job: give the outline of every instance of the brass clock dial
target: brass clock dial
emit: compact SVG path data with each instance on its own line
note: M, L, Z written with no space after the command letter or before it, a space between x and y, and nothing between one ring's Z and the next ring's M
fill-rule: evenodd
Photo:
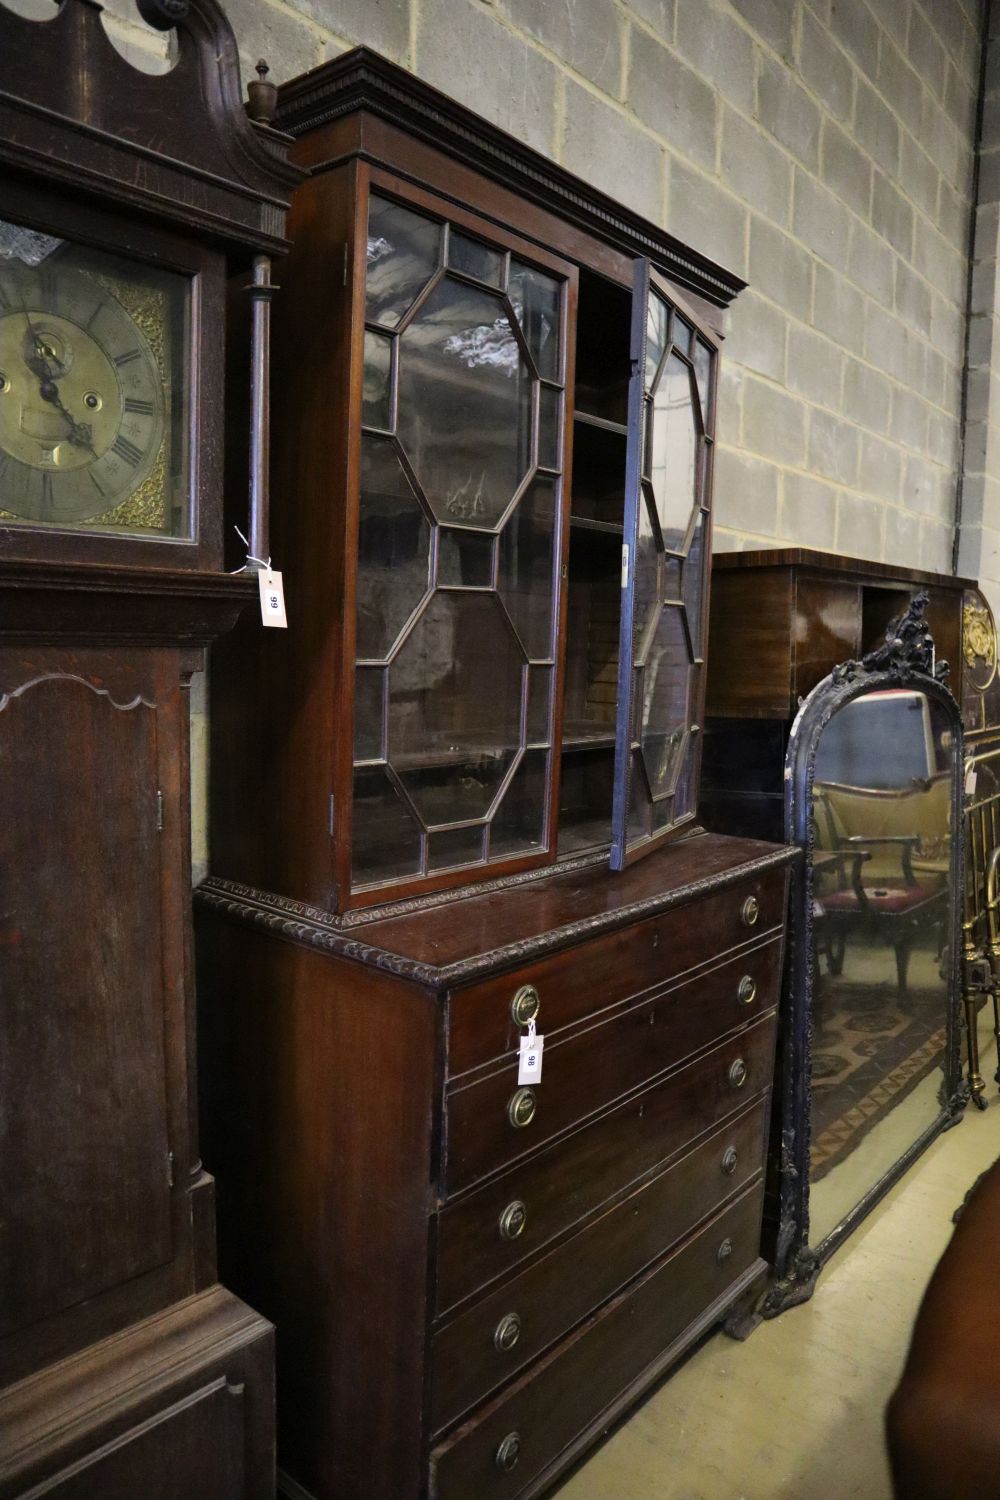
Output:
M74 522L103 515L129 497L148 476L163 442L165 403L162 376L147 338L123 304L103 282L66 264L0 265L0 505L15 516L37 521Z

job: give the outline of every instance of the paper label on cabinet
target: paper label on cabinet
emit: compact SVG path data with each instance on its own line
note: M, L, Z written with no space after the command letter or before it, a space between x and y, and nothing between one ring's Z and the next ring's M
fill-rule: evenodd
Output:
M283 592L282 575L278 570L262 569L258 575L262 624L266 627L287 628L287 622Z
M629 544L625 543L622 547L621 564L621 587L623 591L628 588L629 569Z
M542 1074L542 1056L544 1044L544 1037L535 1034L534 1024L532 1021L528 1034L521 1037L520 1044L518 1081L519 1086L540 1083Z

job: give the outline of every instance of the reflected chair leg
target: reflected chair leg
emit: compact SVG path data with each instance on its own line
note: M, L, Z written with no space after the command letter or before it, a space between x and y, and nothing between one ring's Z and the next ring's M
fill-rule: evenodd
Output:
M979 1110L986 1110L988 1102L985 1097L985 1083L981 1075L978 1036L978 1026L977 1001L980 993L976 986L969 982L969 976L965 974L963 986L963 996L967 1042L968 1068L968 1079L972 1101Z
M907 992L908 967L912 943L912 938L907 935L895 941L894 946L896 961L898 994L903 995Z

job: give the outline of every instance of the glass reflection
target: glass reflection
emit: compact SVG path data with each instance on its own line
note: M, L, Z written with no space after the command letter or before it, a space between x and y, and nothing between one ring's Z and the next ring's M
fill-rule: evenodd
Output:
M370 199L367 244L366 319L390 328L396 327L420 291L437 268L440 254L441 225L399 205L372 195Z
M672 352L667 358L653 397L652 409L648 411L647 438L647 470L652 481L665 550L682 551L690 517L697 500L697 470L699 435L689 367Z
M941 1110L947 1010L946 947L951 896L951 800L955 766L947 715L920 690L872 692L851 701L834 715L820 740L812 795L814 971L811 1096L810 1243L817 1246L935 1120Z

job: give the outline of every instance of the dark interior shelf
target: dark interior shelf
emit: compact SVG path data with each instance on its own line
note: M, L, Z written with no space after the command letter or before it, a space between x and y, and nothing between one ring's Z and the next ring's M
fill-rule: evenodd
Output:
M578 409L574 413L574 421L584 425L599 429L606 432L626 437L628 430L626 424L610 420Z
M604 725L591 721L575 721L565 720L561 745L563 751L613 748L615 743L615 730L613 725Z
M600 533L622 537L624 533L623 523L605 521L571 514L570 519L571 526L576 529Z

